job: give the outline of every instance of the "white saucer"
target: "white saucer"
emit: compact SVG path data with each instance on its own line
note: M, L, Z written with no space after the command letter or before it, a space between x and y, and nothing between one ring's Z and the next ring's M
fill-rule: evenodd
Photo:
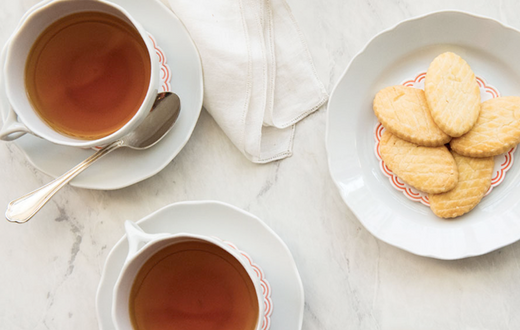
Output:
M101 159L70 182L72 186L84 188L107 190L123 188L153 176L169 164L185 145L190 137L196 124L202 107L203 93L203 84L202 69L199 54L194 44L184 26L171 10L157 0L148 0L144 2L139 0L113 0L111 1L122 6L152 34L166 54L167 60L172 73L171 84L171 90L180 96L181 102L181 111L175 126L167 136L155 146L147 150L137 151L126 148L117 150ZM48 175L56 177L62 174L89 156L94 151L56 145L28 134L13 142L24 152L29 161L37 168ZM9 104L6 98L3 82L0 86L0 115L5 119Z
M272 287L271 297L273 305L273 312L271 316L271 330L300 330L303 322L304 297L302 283L295 263L290 252L284 242L268 227L258 218L242 210L230 205L213 201L199 201L195 202L185 202L168 205L137 222L144 231L150 233L169 233L184 232L218 237L224 240L233 242L240 249L247 252L262 268ZM96 296L96 307L99 326L103 330L115 329L111 317L112 291L127 254L128 250L126 235L118 241L109 254L106 261Z

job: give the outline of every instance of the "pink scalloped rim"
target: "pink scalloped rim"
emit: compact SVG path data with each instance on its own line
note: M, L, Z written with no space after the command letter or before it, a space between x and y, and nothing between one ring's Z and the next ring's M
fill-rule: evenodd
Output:
M160 70L161 88L158 92L165 92L171 90L171 83L170 85L171 77L171 73L170 68L167 63L167 59L165 53L158 45L155 39L152 35L148 33L148 35L152 42L160 63Z
M379 121L375 127L374 131L375 145L375 154L379 161L380 165L380 169L384 175L388 178L392 187L401 192L409 199L423 204L429 207L429 202L427 194L408 185L396 176L386 165L380 156L379 147L382 134L385 129ZM494 175L491 182L491 185L485 195L486 196L496 187L504 181L507 171L512 167L514 160L514 153L517 147L514 147L507 152L501 155L495 156L495 162ZM492 98L500 97L500 93L495 87L488 84L482 77L476 77L480 89L482 102ZM427 72L422 72L416 75L414 79L406 80L401 85L415 88L424 89L424 80Z
M228 241L220 240L230 247L238 252L250 265L253 269L259 280L264 300L264 315L262 323L261 330L269 330L271 323L271 319L270 319L273 309L273 305L271 297L271 287L263 272L262 268L257 264L253 260L247 253L238 249L236 245Z

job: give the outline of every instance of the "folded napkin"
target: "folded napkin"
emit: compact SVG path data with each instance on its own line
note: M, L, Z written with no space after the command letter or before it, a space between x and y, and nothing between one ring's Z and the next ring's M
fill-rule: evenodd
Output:
M295 127L296 123L319 108L328 99L328 95L316 74L312 60L301 32L285 0L168 0L172 9L186 26L200 53L204 74L204 106L238 149L250 160L257 163L265 163L291 156Z

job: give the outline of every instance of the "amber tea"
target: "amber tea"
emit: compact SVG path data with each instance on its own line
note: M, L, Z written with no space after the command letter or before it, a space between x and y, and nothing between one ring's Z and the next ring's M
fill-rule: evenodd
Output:
M131 289L129 307L131 321L135 330L252 330L256 328L258 317L258 302L254 284L245 269L232 255L215 245L199 241L188 241L167 246L148 259L138 272Z
M147 48L138 31L132 26L118 17L99 12L80 12L63 17L52 24L41 33L33 45L26 63L25 74L26 91L33 106L41 118L54 130L66 135L82 139L94 140L109 135L124 126L137 112L146 95L150 81L151 65Z

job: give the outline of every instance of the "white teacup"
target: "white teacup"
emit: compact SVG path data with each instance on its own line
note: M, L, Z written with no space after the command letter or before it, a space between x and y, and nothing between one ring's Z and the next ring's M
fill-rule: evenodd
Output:
M27 13L6 45L6 60L3 71L7 96L12 107L0 131L0 139L8 141L16 139L26 133L30 133L57 144L86 148L108 144L128 134L138 126L150 111L157 95L160 84L160 64L152 43L147 33L139 23L122 7L104 0L54 0L44 4L38 4ZM106 13L121 19L136 29L146 46L150 63L150 79L145 97L135 115L116 131L104 137L90 140L72 137L58 132L44 122L33 107L26 92L24 71L26 66L26 62L32 46L42 31L54 22L63 17L76 13L89 11Z
M139 226L132 222L126 220L125 228L129 245L129 252L113 291L112 317L117 329L122 330L133 329L130 313L130 301L132 287L139 272L145 263L158 252L173 245L188 242L199 242L208 243L220 249L234 258L246 272L253 285L258 305L258 316L256 320L256 325L249 330L261 330L264 313L264 300L259 279L251 265L246 261L242 255L221 241L211 237L185 233L171 234L151 234L143 232ZM168 290L166 284L163 290ZM173 295L171 299L176 299Z

